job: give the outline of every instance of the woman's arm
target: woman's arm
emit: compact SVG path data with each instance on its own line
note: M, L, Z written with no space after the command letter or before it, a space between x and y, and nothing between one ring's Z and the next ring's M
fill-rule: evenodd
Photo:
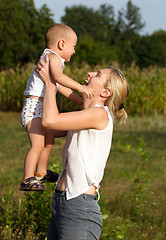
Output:
M87 109L84 109L84 110L66 113L62 113L56 114L56 118L51 118L51 117L45 114L45 115L42 122L43 126L49 129L60 130L66 131L69 130L75 130L94 129L101 130L105 128L107 126L108 122L107 114L105 110L101 108L91 108ZM48 105L45 104L44 112L45 111L49 110Z

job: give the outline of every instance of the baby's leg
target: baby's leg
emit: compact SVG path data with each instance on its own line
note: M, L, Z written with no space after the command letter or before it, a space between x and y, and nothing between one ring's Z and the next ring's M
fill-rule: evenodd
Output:
M45 147L44 147L42 152L40 156L38 161L37 170L35 174L36 178L41 180L43 176L47 173L47 175L51 175L46 177L47 178L49 178L48 182L54 182L54 180L52 180L57 178L57 173L53 173L52 171L48 170L47 169L47 165L49 158L54 142L54 138L56 138L63 137L67 135L67 132L65 131L50 130L46 130Z
M40 155L37 166L37 174L42 175L40 176L44 176L46 174L47 166L47 165L51 151L54 144L54 131L50 130L46 130L45 145Z
M35 169L40 155L44 147L45 143L45 138L46 130L42 125L42 119L40 118L36 118L28 122L26 127L31 146L25 158L24 167L24 179L35 176L34 175Z

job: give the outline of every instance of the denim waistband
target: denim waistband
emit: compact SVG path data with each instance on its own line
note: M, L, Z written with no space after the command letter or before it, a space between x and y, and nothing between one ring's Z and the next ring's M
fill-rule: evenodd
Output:
M53 197L59 197L57 196L64 197L66 196L66 191L62 191L55 189L53 193ZM96 197L93 195L82 193L84 194L79 195L78 198L91 199L96 200Z

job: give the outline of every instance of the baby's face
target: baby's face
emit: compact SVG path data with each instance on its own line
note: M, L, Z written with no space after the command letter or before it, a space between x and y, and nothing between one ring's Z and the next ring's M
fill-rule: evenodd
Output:
M75 47L77 43L77 37L75 33L73 32L70 37L71 38L65 41L65 46L63 50L63 57L65 60L65 62L69 62L71 58L72 55L75 54Z

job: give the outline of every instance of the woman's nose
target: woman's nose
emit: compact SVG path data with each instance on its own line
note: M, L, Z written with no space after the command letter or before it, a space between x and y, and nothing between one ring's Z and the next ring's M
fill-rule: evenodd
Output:
M88 72L87 75L88 77L92 77L93 76L93 72Z
M87 77L90 77L90 75L91 74L87 73Z

